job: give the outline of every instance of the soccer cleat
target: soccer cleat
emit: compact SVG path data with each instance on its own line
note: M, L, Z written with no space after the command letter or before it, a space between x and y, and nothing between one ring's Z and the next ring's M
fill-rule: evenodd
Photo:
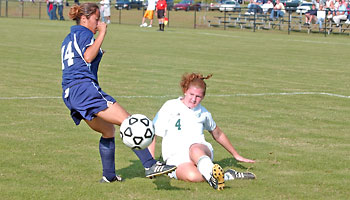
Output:
M141 27L147 27L147 23L144 23L139 26Z
M216 164L215 164L212 169L212 174L208 182L214 189L219 190L223 190L224 188L224 172L220 165Z
M153 25L149 25L148 28L151 28L152 26Z
M255 174L254 174L250 172L238 172L232 169L230 169L225 172L225 177L228 179L226 180L242 179L254 179L256 178Z
M122 179L122 177L118 175L116 175L110 182L104 175L100 181L100 183L108 183L117 182L115 181L120 182L124 181L124 179Z
M175 170L178 167L171 165L167 165L158 161L156 163L149 168L145 168L145 174L147 178L152 178L156 176L169 173Z

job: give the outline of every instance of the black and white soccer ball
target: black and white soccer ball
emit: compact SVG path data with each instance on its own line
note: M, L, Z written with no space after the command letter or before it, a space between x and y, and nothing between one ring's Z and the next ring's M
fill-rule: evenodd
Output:
M120 127L120 135L124 144L129 147L133 149L144 149L148 147L151 143L154 137L154 129L152 121L145 116L146 115L138 114L133 114L123 121Z

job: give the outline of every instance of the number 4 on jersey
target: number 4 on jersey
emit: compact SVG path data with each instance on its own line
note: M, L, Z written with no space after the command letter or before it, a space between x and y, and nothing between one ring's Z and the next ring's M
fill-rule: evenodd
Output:
M175 125L175 127L179 128L177 129L180 130L181 130L181 121L182 120L178 119Z

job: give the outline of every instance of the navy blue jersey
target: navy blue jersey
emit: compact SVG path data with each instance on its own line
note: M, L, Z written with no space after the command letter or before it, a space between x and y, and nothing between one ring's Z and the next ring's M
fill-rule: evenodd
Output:
M311 9L308 11L306 12L309 13L311 15L315 15L316 17L317 13L317 9Z
M62 88L64 89L78 83L92 80L98 84L98 80L97 75L98 67L103 54L101 48L95 59L91 63L87 63L84 58L84 54L87 48L93 44L94 40L94 35L92 31L85 27L80 25L76 25L71 27L71 32L67 35L62 44L61 48L62 74Z

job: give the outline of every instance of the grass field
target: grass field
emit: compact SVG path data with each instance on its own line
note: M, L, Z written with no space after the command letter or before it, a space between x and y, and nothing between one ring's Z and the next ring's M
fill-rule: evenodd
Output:
M349 38L342 36L324 36L300 34L289 35L272 32L222 31L171 28L157 33L156 28L142 29L136 26L111 24L102 47L106 52L100 66L99 79L102 88L114 97L131 113L142 113L152 118L165 100L182 95L178 83L183 72L214 73L213 77L207 81L208 87L207 95L202 104L211 111L216 122L228 136L241 155L256 160L255 164L238 163L207 134L207 140L212 143L215 150L215 161L225 169L234 168L240 171L252 171L259 177L253 181L227 181L225 190L221 192L214 191L205 183L189 183L169 179L165 176L154 179L143 178L144 172L141 164L133 153L117 139L116 160L117 173L127 179L124 183L100 184L101 166L98 149L99 135L85 125L75 126L61 98L61 78L60 45L73 22L57 22L44 20L0 18L0 53L1 57L0 104L1 119L0 124L0 199L7 199L348 199L350 180L350 103ZM160 143L156 155L160 155Z

